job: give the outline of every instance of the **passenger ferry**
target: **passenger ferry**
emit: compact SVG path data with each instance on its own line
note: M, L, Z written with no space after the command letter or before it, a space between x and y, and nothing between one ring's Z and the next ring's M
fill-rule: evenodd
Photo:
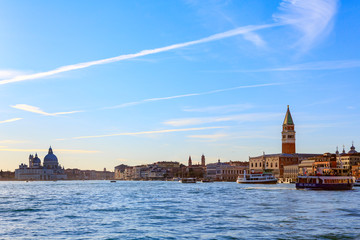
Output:
M298 179L296 184L296 188L299 189L303 189L324 190L351 190L353 187L355 182L355 178L350 176L298 176Z
M247 174L245 170L243 175L239 175L236 182L240 184L277 184L278 180L278 179L274 177L271 173L265 173L267 172L261 173L253 173Z
M183 178L178 182L185 183L196 183L196 178Z

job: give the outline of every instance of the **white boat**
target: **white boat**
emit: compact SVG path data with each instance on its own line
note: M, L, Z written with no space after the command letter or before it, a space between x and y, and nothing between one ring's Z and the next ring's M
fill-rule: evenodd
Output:
M271 173L265 173L267 172L261 173L253 173L247 174L245 170L243 175L239 175L236 182L240 184L277 184L278 180L278 179L274 177Z
M360 187L360 178L358 178L357 180L356 178L354 185L352 186Z
M196 183L196 178L183 178L178 182L185 183Z

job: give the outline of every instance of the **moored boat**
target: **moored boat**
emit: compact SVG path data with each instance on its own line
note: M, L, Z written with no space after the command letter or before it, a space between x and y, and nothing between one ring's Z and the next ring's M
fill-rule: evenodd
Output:
M236 182L240 184L277 184L278 180L278 179L273 176L272 173L267 172L259 173L253 173L247 174L245 170L243 175L239 175Z
M360 178L358 179L356 179L354 185L354 186L359 187L360 187Z
M183 178L178 182L185 183L196 183L196 178Z
M209 178L201 180L202 183L212 183L215 181L212 179Z
M322 175L318 176L298 176L298 180L296 184L296 188L299 189L303 189L324 190L351 190L353 187L355 182L355 178L350 176L325 176Z

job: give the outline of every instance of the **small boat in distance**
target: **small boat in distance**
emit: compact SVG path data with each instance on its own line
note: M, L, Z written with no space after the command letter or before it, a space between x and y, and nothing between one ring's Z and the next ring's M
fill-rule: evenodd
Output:
M298 180L296 184L296 189L303 189L324 190L351 190L353 187L355 183L355 177L347 176L327 176L321 175L319 176L298 176Z
M112 180L109 182L114 183L116 182L116 180Z
M278 179L273 176L271 172L253 173L247 174L245 170L243 175L239 175L236 182L240 184L277 184L278 180Z
M200 181L203 183L213 183L214 181L214 180L210 178L207 178Z
M196 178L183 178L178 182L185 183L196 183Z

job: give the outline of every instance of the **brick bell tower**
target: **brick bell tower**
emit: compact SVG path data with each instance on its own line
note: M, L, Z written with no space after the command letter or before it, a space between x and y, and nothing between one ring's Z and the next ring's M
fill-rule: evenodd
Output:
M289 104L287 107L287 110L283 124L282 137L282 153L292 154L296 153L295 144L295 137L294 122L293 122L289 108Z

